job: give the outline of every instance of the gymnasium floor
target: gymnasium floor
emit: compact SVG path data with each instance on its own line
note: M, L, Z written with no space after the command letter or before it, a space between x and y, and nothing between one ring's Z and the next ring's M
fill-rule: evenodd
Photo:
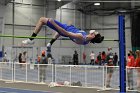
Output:
M99 91L96 89L90 88L86 88L70 87L48 87L47 85L39 84L22 83L16 83L8 82L0 81L0 93L116 93L120 92L116 90L117 91L113 90ZM130 91L128 92L126 93L140 93L140 92Z

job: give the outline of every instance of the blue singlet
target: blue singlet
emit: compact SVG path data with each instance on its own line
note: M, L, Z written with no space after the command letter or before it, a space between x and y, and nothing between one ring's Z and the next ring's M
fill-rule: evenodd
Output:
M63 24L55 20L54 21L55 23L67 31L73 33L79 33L83 36L84 40L82 44L84 45L89 43L87 42L86 41L86 37L87 33L85 31L77 29L75 26L71 25L70 26L66 24ZM58 30L48 21L46 25L52 29L58 32L61 36L68 37L68 36L65 35ZM69 37L73 42L75 42L75 38L71 38Z

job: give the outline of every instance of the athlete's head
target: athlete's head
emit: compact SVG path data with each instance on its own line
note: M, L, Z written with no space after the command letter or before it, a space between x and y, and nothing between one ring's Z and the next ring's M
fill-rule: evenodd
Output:
M45 50L42 51L42 56L45 56Z
M89 41L92 43L100 43L104 40L104 36L101 36L99 32L97 32L94 30L90 30L90 34L92 35L93 33L95 37Z

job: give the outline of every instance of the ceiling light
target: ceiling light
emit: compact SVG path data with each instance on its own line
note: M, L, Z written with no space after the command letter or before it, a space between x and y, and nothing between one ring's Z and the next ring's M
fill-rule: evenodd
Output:
M60 2L62 0L56 0Z
M94 5L99 6L101 4L99 3L94 3Z

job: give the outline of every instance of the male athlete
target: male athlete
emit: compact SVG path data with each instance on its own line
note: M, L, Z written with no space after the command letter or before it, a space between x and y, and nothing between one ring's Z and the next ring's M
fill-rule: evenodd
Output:
M26 40L22 41L23 44L32 44L34 43L33 39L35 38L32 38L37 36L37 35L40 31L43 25L45 25L49 27L55 31L56 31L56 32L52 39L47 45L47 47L51 47L52 44L56 41L59 36L68 37L74 42L77 44L81 45L85 45L89 43L89 42L92 43L100 43L104 40L104 36L101 36L100 33L96 32L95 30L91 30L88 35L85 31L81 30L79 30L79 29L72 25L63 24L57 21L52 19L53 18L49 18L41 17L38 22L33 33L31 37L33 37Z

